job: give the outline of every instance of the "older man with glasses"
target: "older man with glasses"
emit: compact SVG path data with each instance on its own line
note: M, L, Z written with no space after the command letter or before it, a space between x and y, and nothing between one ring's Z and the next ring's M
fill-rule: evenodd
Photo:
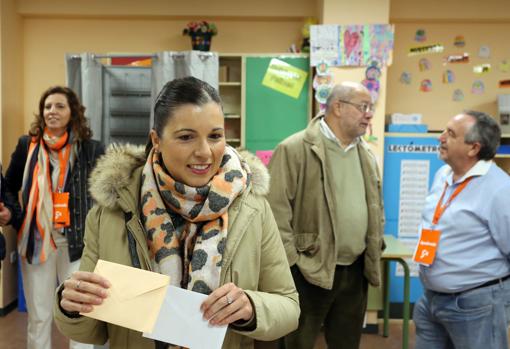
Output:
M288 335L284 340L286 349L312 349L323 324L328 348L343 349L355 349L359 347L361 332L367 301L367 289L369 283L375 286L380 284L380 259L383 243L383 212L379 172L375 158L362 138L370 124L374 109L369 91L361 83L345 82L335 86L328 100L325 114L316 116L306 129L291 136L278 145L270 162L271 188L268 198L280 230L287 256L300 298L301 313L298 330Z

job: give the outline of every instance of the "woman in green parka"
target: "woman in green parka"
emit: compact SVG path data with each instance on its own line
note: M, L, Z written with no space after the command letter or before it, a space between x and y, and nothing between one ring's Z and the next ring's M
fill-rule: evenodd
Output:
M80 270L58 288L55 305L55 321L63 334L81 342L101 344L109 340L110 348L159 348L160 344L146 338L139 332L79 315L90 311L106 297L109 281L92 272L98 259L124 264L169 275L172 285L208 295L200 310L211 325L229 325L222 348L253 348L255 340L274 340L296 329L299 316L298 297L276 224L264 196L268 190L269 177L265 167L253 156L247 153L241 154L226 144L223 113L218 93L210 85L195 78L187 77L167 83L156 100L154 110L154 125L146 151L133 146L112 146L98 164L91 177L91 192L98 204L91 210L87 218L85 245Z

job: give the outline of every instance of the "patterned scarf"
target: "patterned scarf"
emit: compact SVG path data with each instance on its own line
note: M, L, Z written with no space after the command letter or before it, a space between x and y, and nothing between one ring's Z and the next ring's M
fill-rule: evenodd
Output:
M26 204L26 213L21 227L18 233L18 253L31 264L42 264L47 260L48 254L56 249L56 247L51 236L51 232L54 227L53 222L53 214L52 183L50 171L50 161L48 151L46 147L57 152L65 155L73 150L69 141L68 143L69 136L68 132L59 137L53 136L46 127L43 134L39 142L33 138L30 144L27 158L24 169L22 185L22 194L24 198L28 197ZM58 171L67 171L70 161L68 161L65 169L55 169Z
M251 175L249 167L234 149L227 145L218 172L206 186L194 188L176 181L164 170L159 153L152 150L143 169L141 194L142 198L142 218L146 232L154 271L170 276L172 285L208 295L218 287L224 250L226 245L228 221L228 209L231 203L249 186Z

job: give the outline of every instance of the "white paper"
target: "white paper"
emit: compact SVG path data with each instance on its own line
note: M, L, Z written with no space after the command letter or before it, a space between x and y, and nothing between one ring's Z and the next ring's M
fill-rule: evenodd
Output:
M332 66L336 65L339 60L340 56L339 41L340 43L339 32L339 25L310 25L310 65L315 66L320 63L324 62Z
M421 216L425 203L426 197L428 192L429 172L429 166L430 162L427 160L402 160L401 165L400 200L399 205L399 217L398 238L418 238L419 232L419 226L421 222Z
M200 310L200 306L207 296L202 294L183 289L173 286L169 286L164 301L162 305L152 333L144 333L143 336L149 338L193 349L221 349L222 344L227 330L227 326L211 326L207 321L203 319L203 314Z

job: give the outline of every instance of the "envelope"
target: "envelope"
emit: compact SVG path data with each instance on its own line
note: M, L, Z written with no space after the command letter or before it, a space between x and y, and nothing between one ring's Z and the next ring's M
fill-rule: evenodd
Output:
M79 314L89 317L114 324L134 330L142 332L152 332L155 323L167 291L170 280L169 276L102 260L98 260L94 272L104 277L110 281L111 287L107 290L108 296L101 305L95 306L92 312Z

